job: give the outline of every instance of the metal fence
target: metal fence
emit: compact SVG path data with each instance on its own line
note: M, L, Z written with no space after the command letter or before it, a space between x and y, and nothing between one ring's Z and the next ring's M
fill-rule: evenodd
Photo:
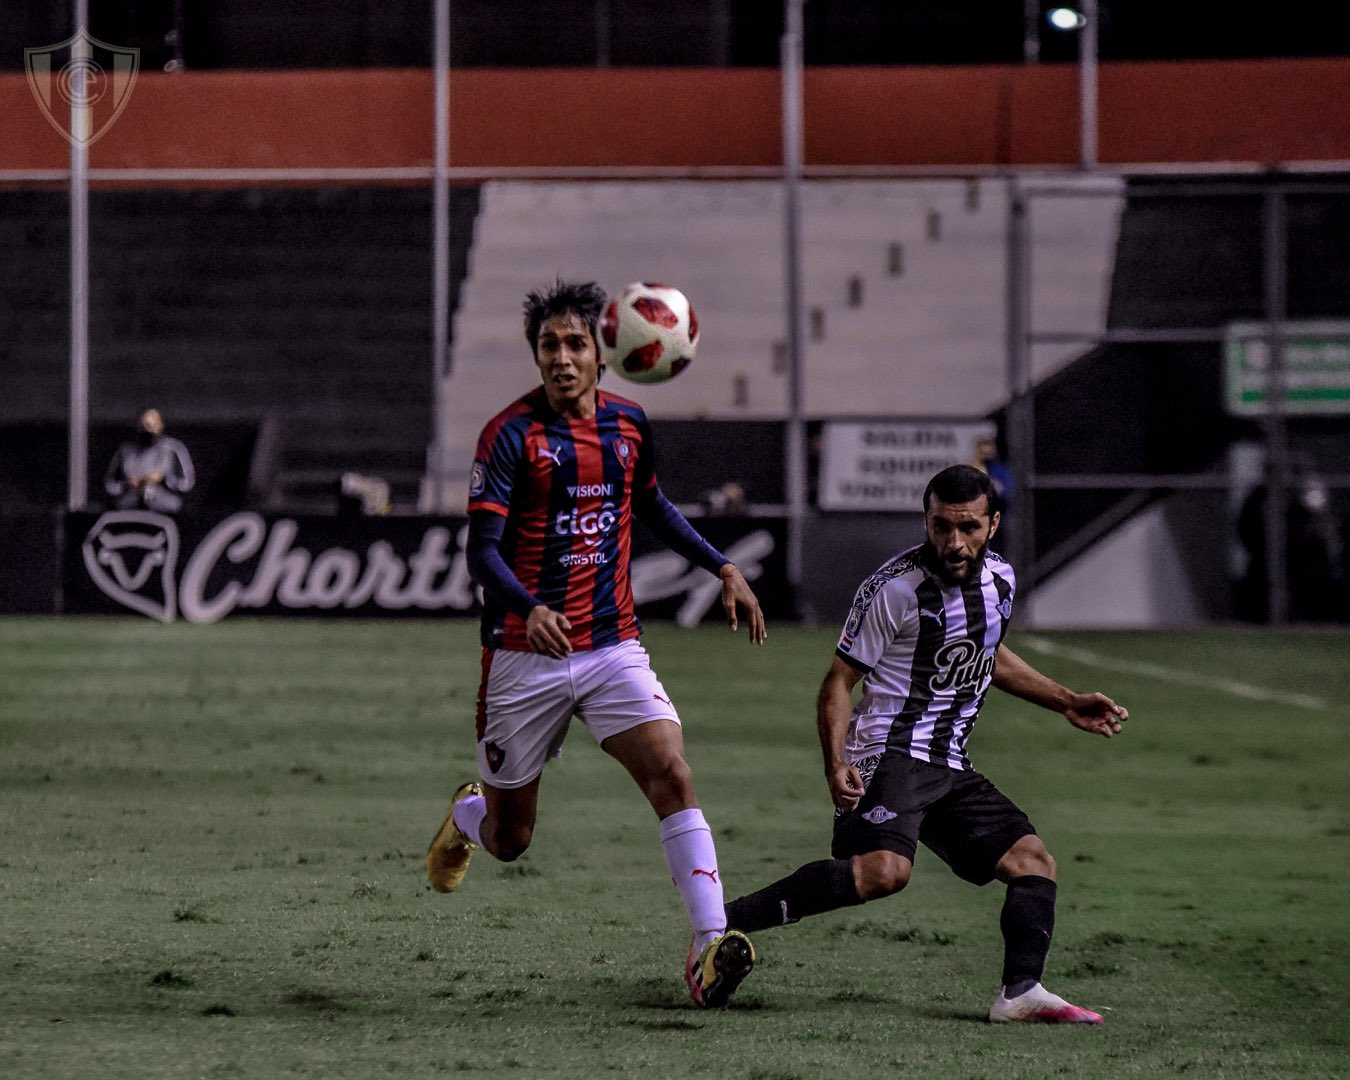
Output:
M1010 200L1008 361L1011 398L1006 414L1009 460L1021 479L1010 516L1031 582L1043 581L1151 502L1169 493L1224 493L1210 522L1211 534L1187 540L1219 561L1229 557L1216 538L1245 532L1247 585L1265 593L1235 605L1228 614L1269 621L1344 620L1346 493L1350 486L1350 266L1338 252L1350 223L1350 182L1342 175L1145 175L1127 179L1126 229L1118 244L1111 313L1106 328L1048 332L1039 328L1029 262L1033 218L1054 213L1058 200L1100 197L1103 192L1013 180ZM1045 343L1075 344L1097 353L1099 364L1127 363L1151 382L1151 391L1129 402L1087 397L1105 438L1125 428L1131 449L1143 441L1144 454L1122 454L1106 467L1064 467L1064 453L1045 459L1046 427L1069 419L1037 408L1038 391L1028 377L1028 351ZM1097 499L1101 511L1072 532L1049 539L1036 526L1051 500L1060 495ZM1175 459L1166 461L1167 442L1175 440ZM1084 449L1088 463L1104 458Z

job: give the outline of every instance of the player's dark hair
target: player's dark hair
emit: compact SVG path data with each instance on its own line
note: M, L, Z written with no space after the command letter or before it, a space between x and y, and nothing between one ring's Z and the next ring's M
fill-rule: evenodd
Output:
M523 304L525 336L530 345L532 355L537 355L537 343L543 325L548 319L559 316L575 315L586 324L598 346L598 322L607 298L603 289L596 282L574 283L557 279L549 289L529 292Z
M971 466L962 464L952 466L936 474L927 485L923 498L923 506L926 514L930 506L932 496L946 504L961 504L975 501L982 495L987 497L990 517L998 508L998 499L996 487L988 474Z

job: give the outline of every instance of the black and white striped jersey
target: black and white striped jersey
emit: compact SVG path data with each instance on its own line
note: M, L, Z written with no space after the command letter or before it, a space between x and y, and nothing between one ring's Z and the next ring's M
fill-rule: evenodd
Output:
M990 551L978 578L959 585L946 584L936 571L936 553L925 543L893 557L860 585L836 649L837 655L864 675L861 698L854 708L844 750L849 764L890 749L958 770L971 768L965 744L992 680L995 656L1011 615L1016 579L1011 565Z

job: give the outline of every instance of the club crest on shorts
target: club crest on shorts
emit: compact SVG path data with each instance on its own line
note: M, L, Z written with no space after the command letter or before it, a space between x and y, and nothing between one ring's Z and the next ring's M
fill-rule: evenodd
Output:
M499 745L494 742L490 741L484 745L484 754L488 765L491 772L495 774L500 770L505 760L505 753Z
M882 805L878 805L865 814L861 815L863 819L875 825L880 825L896 818L898 814L889 810Z

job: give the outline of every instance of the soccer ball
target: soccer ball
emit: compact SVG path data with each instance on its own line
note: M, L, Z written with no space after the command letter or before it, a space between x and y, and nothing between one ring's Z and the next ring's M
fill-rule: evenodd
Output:
M659 383L674 377L687 367L694 357L699 335L698 319L687 297L675 287L656 283L631 283L609 300L601 316L599 328L600 359L624 378L637 383Z

